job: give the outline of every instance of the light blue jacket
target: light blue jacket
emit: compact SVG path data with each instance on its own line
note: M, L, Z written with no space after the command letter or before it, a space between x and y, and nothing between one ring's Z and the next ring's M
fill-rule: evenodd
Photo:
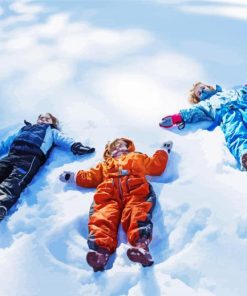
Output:
M180 110L179 114L180 113L185 123L194 123L202 121L216 121L220 124L222 120L225 113L232 109L237 109L243 112L244 119L247 124L247 115L244 108L247 108L247 86L246 86L235 89L225 90L217 93L213 95L209 98L194 105L190 108Z
M191 108L180 110L180 113L185 123L194 123L202 121L214 121L214 125L220 125L225 137L227 145L230 151L241 165L242 156L247 153L247 86L243 86L236 88L218 92L209 98L194 105Z

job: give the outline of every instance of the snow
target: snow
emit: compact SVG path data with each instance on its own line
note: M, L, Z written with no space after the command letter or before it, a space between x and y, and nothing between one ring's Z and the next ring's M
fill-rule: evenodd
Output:
M101 27L82 20L73 21L65 11L49 12L47 3L34 5L29 1L23 1L21 5L16 2L9 7L19 15L5 15L7 7L0 7L0 14L5 17L0 20L1 42L0 49L1 105L7 106L1 116L1 138L6 137L21 126L23 119L34 122L40 113L51 112L61 120L63 131L77 140L96 148L94 155L80 157L58 148L53 149L49 159L23 193L17 205L12 208L7 218L0 223L0 296L30 296L57 295L64 296L95 295L107 295L226 296L245 296L247 291L246 277L247 269L246 251L247 237L246 173L240 171L236 161L227 149L220 128L210 132L206 130L207 124L187 125L182 132L175 128L168 130L157 127L162 116L188 106L186 101L187 91L195 80L213 79L204 64L179 51L163 48L157 51L145 52L153 43L160 45L154 34L139 28L124 29ZM172 140L174 144L167 169L161 177L148 177L157 195L157 204L153 214L154 232L150 247L155 263L152 267L144 268L129 261L126 253L128 246L123 229L119 228L119 243L116 253L112 255L105 271L94 273L85 260L88 249L87 242L87 225L89 209L93 199L94 189L86 189L61 183L57 177L64 170L88 169L101 161L105 143L117 137L127 137L133 140L137 150L152 155L165 140Z

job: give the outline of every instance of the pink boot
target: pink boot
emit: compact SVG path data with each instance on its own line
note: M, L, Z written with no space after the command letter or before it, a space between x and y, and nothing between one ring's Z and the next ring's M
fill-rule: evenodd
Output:
M135 246L128 249L127 251L127 255L130 260L134 262L136 262L142 264L143 267L151 266L154 262L151 255L148 247L149 241L148 239L143 240L142 238Z
M106 264L107 264L110 254L107 250L103 249L99 249L98 251L94 251L94 250L88 252L86 258L88 264L93 268L94 272L101 271L103 271Z

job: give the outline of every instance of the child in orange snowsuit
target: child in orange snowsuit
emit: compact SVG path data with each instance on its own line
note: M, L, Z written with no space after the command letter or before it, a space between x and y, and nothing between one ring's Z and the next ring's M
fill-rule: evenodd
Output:
M113 253L117 246L117 236L119 223L121 223L129 241L132 246L127 253L130 260L141 263L144 266L152 265L153 261L148 248L152 235L152 225L151 218L156 196L151 186L146 179L145 175L161 175L166 167L170 150L165 147L159 150L151 157L135 151L135 147L132 141L121 137L106 145L104 153L104 161L100 163L94 168L87 171L81 170L76 173L70 172L65 172L60 175L60 180L67 182L75 180L76 184L83 187L98 187L94 196L94 201L91 207L88 226L89 230L88 243L89 247L92 251L88 252L87 259L88 264L93 267L94 271L103 270L109 258L109 255ZM172 142L167 142L171 148Z

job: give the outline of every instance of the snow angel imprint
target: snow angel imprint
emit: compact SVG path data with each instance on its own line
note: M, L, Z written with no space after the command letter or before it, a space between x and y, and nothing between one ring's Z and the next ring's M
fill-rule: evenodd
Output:
M79 142L75 142L72 138L65 136L58 128L59 120L50 113L48 113L39 115L36 124L32 124L26 121L24 126L18 131L3 141L0 141L0 153L8 155L0 160L0 220L2 220L6 215L8 211L16 202L20 196L21 193L39 170L40 166L45 163L53 146L56 145L63 147L70 150L75 154L81 155L94 152L95 149L83 145Z
M88 171L80 170L76 173L64 171L60 176L60 180L66 182L75 181L77 185L84 187L98 187L94 196L94 202L91 207L88 226L89 230L88 245L91 250L87 255L87 263L96 271L102 271L107 263L110 255L116 250L117 244L117 238L119 223L121 223L131 246L128 250L127 254L130 260L140 263L144 266L151 266L153 262L148 246L152 237L152 224L151 219L156 197L151 185L147 181L145 175L161 175L166 167L168 159L168 154L171 150L172 146L172 142L166 142L162 149L156 151L151 158L146 155L135 151L134 143L130 139L120 138L106 145L104 153L104 161Z

